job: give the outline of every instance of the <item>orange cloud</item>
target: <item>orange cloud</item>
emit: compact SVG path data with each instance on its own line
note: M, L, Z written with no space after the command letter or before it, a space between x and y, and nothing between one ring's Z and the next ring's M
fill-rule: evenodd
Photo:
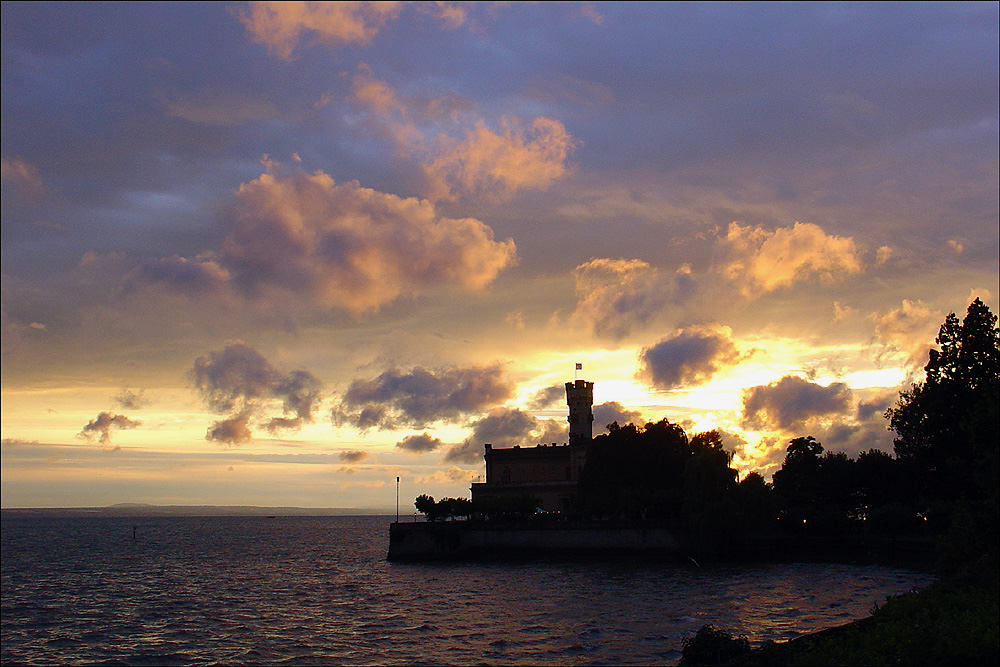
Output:
M504 200L525 189L545 189L568 172L567 160L577 143L560 121L544 117L536 118L528 124L516 117L503 117L495 129L468 108L468 103L456 98L404 98L388 83L373 76L367 66L362 66L353 81L353 98L371 112L381 128L393 143L398 155L418 160L425 180L427 196L434 200L453 200L465 194Z
M751 296L789 286L812 275L818 275L822 281L831 281L844 273L858 273L862 269L853 239L828 235L816 224L796 222L792 227L768 231L760 227L743 226L736 222L731 222L726 235L716 244L717 260L715 270L737 286L744 295Z
M455 219L439 216L430 201L378 192L354 182L338 184L321 170L311 174L299 171L284 177L270 172L240 186L235 202L224 221L227 232L220 255L220 263L232 272L235 282L250 293L273 290L286 294L306 294L323 305L341 307L354 312L371 311L403 294L436 285L475 290L487 286L502 269L514 262L516 250L513 240L494 241L491 228L474 218Z
M468 482L473 481L481 474L477 471L463 469L457 466L452 466L446 471L439 470L430 475L423 476L414 478L414 482L420 484L451 484L457 482Z
M350 44L367 44L389 20L397 16L401 8L401 3L388 1L376 2L353 2L258 1L249 3L249 12L240 12L239 17L255 42L264 44L270 52L282 59L289 60L303 36L310 35L314 41L333 45Z
M31 197L39 195L43 190L43 183L35 166L19 158L9 159L4 157L0 162L0 177L3 181L7 181L20 195Z
M567 173L566 161L576 143L560 121L542 117L534 119L527 131L518 119L506 118L502 120L499 131L495 131L480 121L475 128L466 131L462 140L443 137L438 155L422 166L429 183L431 197L437 199L455 198L457 193L468 193L509 199L518 189L544 189Z
M577 305L570 319L591 327L596 335L618 339L624 336L634 329L643 327L659 314L664 311L683 289L689 278L689 268L685 266L673 274L662 272L639 259L621 259L595 258L577 267L574 271Z
M822 282L831 282L845 274L861 272L862 268L853 239L827 235L818 225L798 223L791 227L770 231L733 222L724 237L716 239L713 250L714 259L704 272L695 272L687 263L669 273L637 259L617 259L597 258L577 267L574 273L578 302L571 319L589 325L596 335L620 339L633 330L647 325L663 315L673 306L684 306L689 316L696 311L701 319L716 318L720 308L739 300L752 300L764 294L818 276Z
M920 300L912 301L903 299L901 307L882 314L873 313L870 317L874 321L876 336L884 342L907 354L911 365L917 367L924 365L940 322L944 320L944 314L939 311L933 311Z
M127 275L122 284L127 291L142 285L160 284L184 294L238 294L258 304L272 304L284 311L300 304L340 308L357 314L374 311L401 295L439 287L478 291L493 281L501 270L517 261L514 241L494 241L492 229L474 218L440 217L431 201L396 196L360 186L356 181L339 184L321 170L310 174L296 169L287 174L275 163L267 163L267 171L258 178L241 185L233 201L219 210L225 235L220 250L190 260L180 257L149 259Z

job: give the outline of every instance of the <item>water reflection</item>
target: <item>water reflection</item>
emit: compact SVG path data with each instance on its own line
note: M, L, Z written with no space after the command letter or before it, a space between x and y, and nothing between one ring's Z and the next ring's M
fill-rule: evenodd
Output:
M676 567L640 563L406 564L385 561L388 519L380 517L182 518L11 519L4 515L2 539L3 662L193 662L407 664L418 663L473 664L486 663L636 664L676 661L682 640L707 622L750 636L752 640L783 639L864 616L886 596L930 583L926 575L884 568L835 565L769 565L750 567Z

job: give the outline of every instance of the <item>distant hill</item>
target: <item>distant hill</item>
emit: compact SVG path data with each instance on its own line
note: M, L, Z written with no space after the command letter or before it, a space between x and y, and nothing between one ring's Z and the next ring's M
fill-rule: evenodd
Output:
M17 514L35 516L344 516L393 515L395 510L389 509L274 507L244 506L185 505L162 505L126 503L100 507L46 508L2 508L3 515Z

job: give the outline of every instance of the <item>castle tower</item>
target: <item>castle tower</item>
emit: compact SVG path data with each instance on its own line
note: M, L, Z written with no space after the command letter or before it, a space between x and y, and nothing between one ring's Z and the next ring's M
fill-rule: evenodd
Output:
M593 382L588 382L577 378L574 382L567 382L565 385L569 410L569 445L586 445L592 440L592 424L594 419L592 410L593 402Z

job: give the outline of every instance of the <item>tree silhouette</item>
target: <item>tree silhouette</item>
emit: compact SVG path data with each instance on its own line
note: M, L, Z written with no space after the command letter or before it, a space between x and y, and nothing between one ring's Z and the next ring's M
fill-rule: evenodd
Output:
M422 494L415 499L414 505L417 510L425 515L429 521L435 521L438 517L438 511L437 504L432 496L426 494Z
M1000 390L1000 341L996 317L978 297L969 307L961 324L953 313L948 315L936 339L941 350L930 350L924 382L913 384L885 414L896 434L894 446L903 474L912 481L916 505L935 532L946 533L938 564L943 569L957 568L988 553L997 558L1000 475Z
M815 517L817 509L816 489L823 446L813 436L797 437L791 441L781 468L772 477L775 492L782 502L784 519L796 524L806 522Z
M896 454L916 480L919 499L928 507L965 498L983 500L996 497L998 482L998 420L998 386L1000 379L1000 347L996 317L978 297L969 307L965 319L960 323L954 313L948 315L935 340L941 350L931 350L925 370L926 378L900 394L899 401L885 413L895 433L894 446Z
M692 444L681 426L664 419L641 427L630 424L619 426L616 421L608 426L609 433L595 438L587 453L587 458L581 477L579 500L581 512L585 515L636 518L655 518L677 521L681 515L684 466L696 448L710 445Z

